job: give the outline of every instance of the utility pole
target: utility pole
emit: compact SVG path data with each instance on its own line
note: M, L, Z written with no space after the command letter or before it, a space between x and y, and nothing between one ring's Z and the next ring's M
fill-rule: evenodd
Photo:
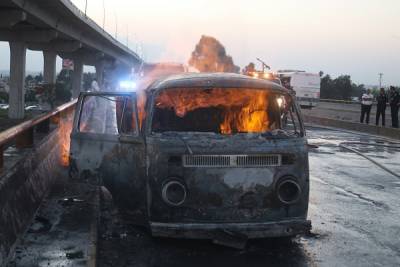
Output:
M105 0L103 0L103 32L105 28L105 18L106 14L105 5Z
M127 39L126 41L126 45L129 49L129 24L127 24L127 37L126 35Z
M87 15L87 6L88 0L86 0L85 3L85 18Z
M382 83L383 73L381 73L377 74L379 75L379 89L382 88Z
M115 39L119 38L118 37L118 19L116 11L114 9L115 23Z

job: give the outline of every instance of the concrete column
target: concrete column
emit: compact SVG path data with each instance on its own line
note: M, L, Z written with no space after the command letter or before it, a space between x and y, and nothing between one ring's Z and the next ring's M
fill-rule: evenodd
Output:
M24 118L24 107L25 103L24 99L25 83L26 56L26 44L22 42L9 42L10 50L10 80L9 103L9 110L8 112L9 118L16 119L20 119Z
M95 65L96 73L96 77L98 84L100 88L100 90L104 90L103 86L104 74L104 70L105 64L104 60L98 60Z
M43 74L44 82L50 84L55 84L56 80L56 61L57 53L53 51L43 51L44 61L44 69Z
M82 59L74 59L74 69L72 77L72 96L73 98L77 98L79 95L82 89L83 69L83 63Z

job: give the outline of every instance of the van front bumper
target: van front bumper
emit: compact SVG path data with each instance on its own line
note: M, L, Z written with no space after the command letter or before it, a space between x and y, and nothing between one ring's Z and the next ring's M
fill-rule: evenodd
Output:
M221 231L230 233L244 235L250 239L258 238L279 237L292 236L310 231L311 227L311 221L302 219L294 219L276 222L254 223L170 223L150 222L151 231L153 236L162 237L197 239L214 239Z

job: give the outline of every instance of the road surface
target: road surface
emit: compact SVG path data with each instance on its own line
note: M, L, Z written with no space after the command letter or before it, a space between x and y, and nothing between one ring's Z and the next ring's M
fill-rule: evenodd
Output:
M366 142L377 144L388 144L376 137L320 128L308 128L309 143L318 146L310 149L311 186L309 216L314 226L310 235L298 237L291 242L279 240L265 240L251 241L243 251L217 246L208 241L196 241L165 239L154 239L142 228L130 224L114 209L109 201L103 201L98 248L98 266L179 266L332 266L400 266L400 179L382 169L359 155L337 146L343 141ZM390 143L391 148L360 145L349 145L395 172L400 174L400 150Z

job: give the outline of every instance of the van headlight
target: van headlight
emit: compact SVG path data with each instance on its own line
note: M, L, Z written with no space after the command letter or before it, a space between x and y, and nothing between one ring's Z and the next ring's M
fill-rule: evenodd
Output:
M301 191L300 185L299 185L294 177L283 177L278 183L276 189L277 196L280 201L285 204L293 204L297 202L300 199Z
M183 204L185 202L187 193L186 188L183 184L183 183L177 180L170 180L163 185L162 190L162 199L168 204L174 206L179 206Z

